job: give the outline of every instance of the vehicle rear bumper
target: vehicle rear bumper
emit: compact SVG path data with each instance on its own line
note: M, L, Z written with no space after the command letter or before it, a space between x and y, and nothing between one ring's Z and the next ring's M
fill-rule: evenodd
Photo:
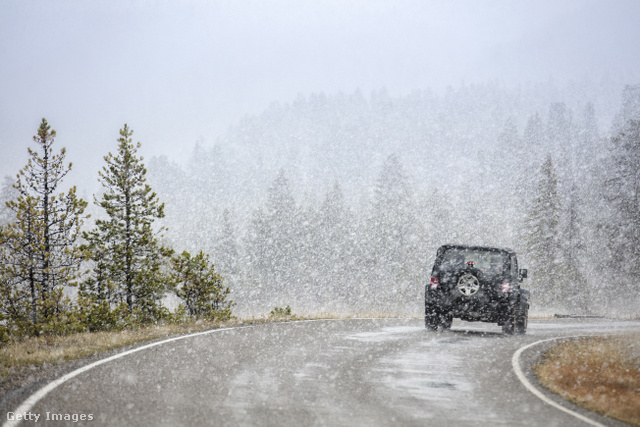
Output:
M425 316L436 310L440 313L446 313L456 318L471 321L502 322L511 313L518 299L517 294L513 292L502 294L498 294L490 295L486 293L479 293L471 297L466 297L438 289L434 290L427 286L425 290Z

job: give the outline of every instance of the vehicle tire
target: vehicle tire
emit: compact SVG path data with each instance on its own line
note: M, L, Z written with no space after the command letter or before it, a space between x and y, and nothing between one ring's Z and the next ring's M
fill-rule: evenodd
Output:
M514 329L516 334L522 335L526 333L528 322L528 306L529 308L528 301L524 299L520 301L517 307L515 315L515 325Z
M436 331L438 328L440 316L438 311L436 307L431 306L425 303L425 326L427 330Z
M514 333L515 329L515 312L514 314L515 308L514 311L509 312L502 327L503 334L507 335L511 335Z
M450 329L452 325L453 317L451 314L447 314L443 313L440 316L439 322L439 326L438 326L440 330L446 330Z
M433 316L425 316L425 328L428 330L432 331L436 331L438 328L438 318Z

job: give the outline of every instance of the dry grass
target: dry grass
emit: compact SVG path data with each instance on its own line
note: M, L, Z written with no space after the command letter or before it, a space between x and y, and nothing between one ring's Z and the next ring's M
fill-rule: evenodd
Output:
M226 321L203 321L178 324L169 324L142 328L131 330L104 332L89 332L63 336L47 336L33 337L15 341L4 345L0 349L0 383L4 382L26 368L58 364L102 352L123 347L137 343L182 334L238 325L262 323L268 321L282 321L300 319L296 315L287 318L267 319L262 318L245 320L234 319Z
M640 333L603 337L592 337L563 343L552 348L544 357L541 363L533 369L541 383L555 393L588 409L625 422L640 426Z
M210 322L202 321L179 324L169 324L129 330L105 332L89 332L63 336L45 336L28 338L11 342L0 347L0 395L4 388L12 388L11 382L17 380L24 371L32 368L60 364L64 362L119 348L146 341L172 336L224 327L272 322L281 322L310 319L329 319L350 318L359 316L343 316L326 313L317 313L310 315L273 315L266 318L234 319L223 322ZM388 317L377 314L370 317Z

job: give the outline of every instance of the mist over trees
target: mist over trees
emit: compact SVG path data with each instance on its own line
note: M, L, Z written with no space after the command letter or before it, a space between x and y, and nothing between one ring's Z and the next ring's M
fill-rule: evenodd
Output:
M608 173L603 183L604 191L604 198L607 208L608 221L603 221L603 233L606 238L606 265L612 273L612 278L621 291L616 296L618 300L638 291L638 279L640 275L640 265L638 261L640 256L640 120L630 119L626 124L611 140L611 151L607 166Z
M30 334L51 331L108 329L157 321L232 315L264 315L276 307L292 307L298 313L366 315L421 315L424 289L437 248L446 242L511 247L520 254L520 266L528 269L533 314L560 313L638 315L637 280L640 262L640 86L626 86L616 110L599 113L596 102L555 99L541 108L539 100L495 87L461 87L438 96L426 90L395 98L383 90L365 97L361 93L301 96L289 105L273 105L260 115L245 118L211 146L199 140L186 166L158 156L145 165L126 125L121 131L116 155L108 154L100 178L103 187L88 212L94 216L82 231L86 205L68 182L67 193L55 193L71 166L64 166L65 150L50 151L55 133L44 119L34 140L45 150L41 155L29 149L30 161L15 179L5 178L0 193L4 203L0 211L1 301L3 329ZM177 308L165 298L170 292L187 304Z
M583 94L565 90L566 101L553 96L561 92L541 91L538 97L521 89L511 91L494 86L463 86L438 95L426 90L395 98L382 90L365 97L362 93L300 96L290 104L275 104L257 116L248 117L209 147L199 140L187 165L181 166L162 156L149 162L150 180L166 204L167 240L190 251L200 247L211 253L225 279L232 283L232 294L239 313L262 314L274 306L290 305L298 312L363 313L420 315L423 291L438 245L452 243L508 246L521 253L521 266L531 268L527 285L532 291L532 312L541 313L567 312L593 314L636 313L638 298L632 287L640 256L637 243L638 201L633 184L638 142L631 120L640 118L640 94L637 86L624 87L622 104L600 112L595 105L606 106L594 91Z

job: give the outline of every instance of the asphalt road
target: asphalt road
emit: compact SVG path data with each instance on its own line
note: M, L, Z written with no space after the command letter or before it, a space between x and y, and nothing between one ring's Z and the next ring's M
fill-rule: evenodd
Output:
M91 368L59 384L22 413L16 408L5 414L4 423L19 416L29 418L20 425L48 425L171 426L187 425L246 426L544 426L581 426L587 423L546 403L532 393L518 378L512 365L513 354L527 344L554 337L598 334L640 328L640 322L560 319L530 322L527 336L504 336L496 325L454 321L453 330L445 332L426 332L421 319L352 319L274 323L222 330L175 340L139 350ZM549 343L543 343L523 352L519 362L526 376L529 365ZM564 403L566 407L605 425L619 425L615 422ZM51 423L54 414L68 421ZM545 392L557 402L561 400Z

